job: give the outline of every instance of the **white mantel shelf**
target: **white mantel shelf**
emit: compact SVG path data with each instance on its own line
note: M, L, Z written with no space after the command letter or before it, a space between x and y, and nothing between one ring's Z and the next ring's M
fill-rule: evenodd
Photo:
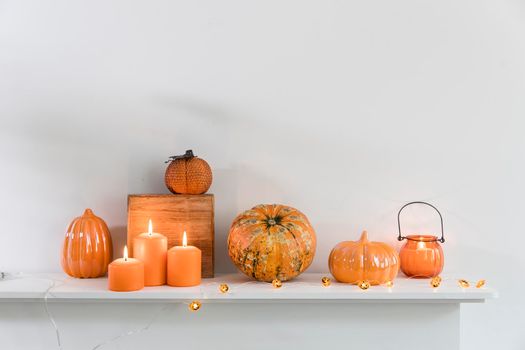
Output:
M136 292L114 292L107 290L107 278L87 279L76 279L60 274L43 274L21 275L0 281L0 302L42 301L45 297L49 301L112 301L145 302L149 301L168 302L186 301L196 299L208 302L259 302L273 303L310 302L314 303L331 302L371 302L426 303L451 303L480 302L497 297L497 293L489 287L478 288L472 287L464 289L458 286L456 280L444 278L441 287L434 289L430 287L428 279L415 279L397 278L392 289L385 286L373 286L366 290L361 290L356 286L334 282L328 287L322 287L320 280L323 275L306 273L291 281L283 283L283 288L277 289L268 283L252 281L239 274L220 275L211 279L204 279L201 285L196 287L178 288L166 286L148 287ZM228 293L222 294L218 288L221 283L227 283L230 289Z

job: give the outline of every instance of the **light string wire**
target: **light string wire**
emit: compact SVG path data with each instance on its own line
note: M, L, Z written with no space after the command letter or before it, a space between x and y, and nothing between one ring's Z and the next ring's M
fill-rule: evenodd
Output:
M53 315L49 308L48 301L50 294L52 297L52 290L57 287L62 285L66 282L64 280L60 281L50 278L44 278L40 276L35 276L30 274L1 272L0 275L0 280L11 280L31 278L33 279L46 281L50 283L49 287L47 287L43 294L44 306L44 310L50 322L53 327L56 339L58 349L63 350L62 342L61 337L61 333ZM56 282L60 282L59 286Z
M45 312L54 331L58 350L63 350L64 348L62 342L61 332L55 319L54 315L51 311L49 305L49 300L55 297L53 294L54 289L65 284L67 280L58 280L50 278L43 278L39 276L30 275L22 273L17 273L13 274L5 272L0 272L0 280L24 279L29 278L51 282L50 284L43 293L44 308ZM160 309L154 314L146 325L137 329L127 331L106 340L95 345L91 350L99 350L120 340L149 330L161 315L165 311L176 304L181 304L189 307L191 302L180 301L182 302L171 302ZM210 296L203 291L209 287L217 286L217 290L221 283L215 282L212 282L200 285L198 296L194 299L201 300L205 300L210 299ZM236 290L245 285L258 283L256 281L248 281L238 285L228 293L235 293Z
M165 311L171 307L177 305L184 305L188 308L193 301L179 301L181 302L171 302L163 307L158 311L154 315L147 324L143 327L137 329L124 332L118 335L108 339L95 345L91 350L99 350L120 340L146 331L150 329L161 315ZM203 291L209 287L217 286L217 292L221 283L217 282L211 282L209 283L201 284L199 290L198 294L194 301L207 300L214 296L207 294ZM258 282L256 281L250 281L237 285L234 290L227 292L232 293L240 287L247 284L253 284Z
M92 348L92 350L97 350L102 348L113 343L117 342L122 339L144 332L150 329L163 312L165 311L176 303L171 303L164 306L156 312L150 320L146 325L142 327L137 329L124 332L118 335L99 343Z
M44 296L44 308L49 320L53 327L55 331L56 340L57 342L57 346L59 350L63 350L60 331L53 315L50 311L49 308L48 302L48 298L51 293L51 292L56 286L56 280L52 279L47 279L52 282L50 286L46 289ZM63 280L60 285L64 284Z

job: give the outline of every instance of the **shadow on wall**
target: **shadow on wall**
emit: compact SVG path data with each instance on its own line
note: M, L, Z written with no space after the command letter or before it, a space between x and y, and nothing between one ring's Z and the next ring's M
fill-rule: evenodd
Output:
M245 152L252 152L248 147L238 151L236 145L243 144L247 133L242 130L256 130L263 134L269 131L266 124L258 121L256 117L243 118L241 112L222 104L194 98L190 96L153 96L152 101L155 106L164 108L172 115L177 115L177 119L169 119L171 123L176 120L176 124L171 128L167 127L168 119L163 123L166 130L184 130L184 134L175 135L172 149L179 149L183 152L181 145L183 143L196 148L197 154L206 154L206 159L211 165L213 172L213 181L212 186L208 192L215 195L215 272L232 272L236 270L228 257L227 240L230 226L237 214L258 204L280 202L286 205L286 193L275 178L250 164L236 161L231 167L220 167L214 164L213 159L221 159L220 155L225 153L233 155L225 159L238 159L243 157ZM160 170L152 166L147 175L142 179L143 191L157 193L166 191L163 182L157 180L161 177ZM206 137L200 137L207 130L214 130ZM200 136L195 140L191 140L196 136ZM281 139L289 141L289 137Z
M127 226L113 226L109 228L112 237L113 249L113 259L121 258L123 255L124 246L127 244Z
M237 215L244 211L249 209L258 204L269 203L281 203L286 204L286 198L282 195L286 192L280 187L276 181L272 181L271 177L266 176L244 165L236 165L229 169L214 169L214 184L217 184L209 192L215 194L215 272L230 272L235 271L235 267L231 262L228 255L227 240L231 224Z

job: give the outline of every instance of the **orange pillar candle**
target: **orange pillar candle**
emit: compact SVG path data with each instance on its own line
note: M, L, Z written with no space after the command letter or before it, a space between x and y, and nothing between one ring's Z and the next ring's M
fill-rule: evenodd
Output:
M133 240L133 252L134 258L138 259L144 263L144 278L145 286L153 286L164 285L166 282L166 272L167 250L168 242L167 237L159 233L154 233L152 227L152 223L149 219L148 232L136 236Z
M140 260L128 257L127 246L124 249L124 254L123 258L117 259L108 265L108 284L109 290L122 292L131 291L136 291L142 289L144 286L144 264Z
M172 247L168 252L168 274L167 281L170 286L182 287L195 286L200 284L201 280L201 250L193 246L188 246L186 232L183 233L183 245Z

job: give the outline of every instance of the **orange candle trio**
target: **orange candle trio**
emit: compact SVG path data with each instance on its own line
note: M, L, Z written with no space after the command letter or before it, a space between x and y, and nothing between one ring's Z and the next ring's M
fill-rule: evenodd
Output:
M146 286L157 286L166 284L178 287L198 286L201 282L201 250L193 246L188 246L186 232L183 235L183 244L172 248L168 251L168 241L166 236L153 232L152 223L150 219L147 232L139 235L133 239L133 250L134 258L128 258L127 246L124 250L124 257L114 261L109 265L108 274L109 289L113 291L134 291L139 290Z

